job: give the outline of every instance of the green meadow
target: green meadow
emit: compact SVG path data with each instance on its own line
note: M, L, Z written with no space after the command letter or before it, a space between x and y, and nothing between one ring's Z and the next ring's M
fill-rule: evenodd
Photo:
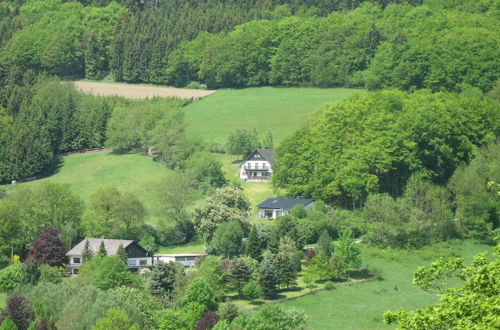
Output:
M72 191L77 194L87 202L91 194L101 187L110 186L114 186L121 190L134 193L141 201L150 212L150 221L154 224L156 220L154 214L158 204L158 200L156 197L156 184L163 178L168 175L170 171L160 164L153 161L147 156L135 153L112 153L109 152L69 156L60 158L60 163L54 174L35 181L20 184L17 186L25 186L37 185L43 182L60 183L65 183L70 184Z
M288 300L282 304L288 307L298 307L304 309L309 317L308 324L311 329L390 329L395 327L383 324L383 313L389 309L395 310L401 307L412 309L423 307L427 304L437 302L437 297L426 292L412 284L414 271L421 265L428 265L438 257L453 257L460 256L465 258L467 262L471 262L472 256L480 252L491 251L490 247L466 241L454 241L446 243L442 243L419 250L384 250L365 246L362 250L362 257L364 265L377 268L381 272L383 280L357 284L350 286L340 286L328 291L320 291L292 300Z
M192 136L203 138L206 142L224 145L230 132L239 129L256 129L262 137L270 131L273 135L275 145L291 134L304 123L311 112L325 103L339 100L364 91L359 89L335 88L299 88L259 87L257 88L235 89L224 89L191 104L186 107L186 116L187 132Z

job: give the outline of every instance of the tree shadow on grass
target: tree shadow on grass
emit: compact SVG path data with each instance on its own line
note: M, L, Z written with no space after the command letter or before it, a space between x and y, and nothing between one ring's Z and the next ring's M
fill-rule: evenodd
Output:
M348 274L349 278L356 279L356 280L367 279L373 277L373 276L368 269L364 268L362 268L358 270L352 270L348 272Z
M62 157L54 157L54 158L44 170L37 177L37 179L40 179L48 177L58 173L63 165L64 162Z

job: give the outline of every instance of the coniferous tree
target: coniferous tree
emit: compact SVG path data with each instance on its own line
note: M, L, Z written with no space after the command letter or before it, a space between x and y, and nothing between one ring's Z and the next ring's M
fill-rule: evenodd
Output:
M237 290L241 297L243 286L250 280L251 276L251 270L245 259L241 258L237 258L232 261L229 268L229 278L231 282Z
M250 257L256 260L260 261L262 256L262 251L261 244L257 230L256 226L254 225L251 229L249 236L246 241L245 244L246 242L245 254Z
M90 244L88 240L86 240L83 251L82 252L82 262L85 262L89 260L93 257L93 253L90 247Z
M271 255L267 255L261 264L259 272L259 283L261 287L263 297L267 299L272 299L276 294L277 286L279 283L279 275L277 263L276 264L275 256Z
M153 295L162 297L163 296L169 298L172 294L175 288L177 276L179 272L178 268L174 262L165 263L163 262L157 262L151 269L151 276L150 291Z
M327 230L325 230L318 240L317 244L319 249L324 253L326 257L330 257L332 253L332 240Z
M127 263L127 256L124 246L123 248L123 244L120 244L117 250L117 255L120 259L124 261L124 263Z
M105 246L104 241L101 241L98 252L97 253L98 256L103 257L107 256L107 252Z

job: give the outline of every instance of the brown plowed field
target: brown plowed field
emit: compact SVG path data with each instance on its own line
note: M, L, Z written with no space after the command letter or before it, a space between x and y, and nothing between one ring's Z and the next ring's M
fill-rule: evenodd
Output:
M76 89L80 91L97 95L108 96L115 95L127 98L138 99L149 98L157 96L164 97L198 98L206 96L215 92L214 90L183 89L170 87L160 87L131 84L109 83L96 82L76 81L74 83Z

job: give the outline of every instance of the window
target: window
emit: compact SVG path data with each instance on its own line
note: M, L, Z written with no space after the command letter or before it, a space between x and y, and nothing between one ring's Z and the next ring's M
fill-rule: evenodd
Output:
M74 257L73 259L73 263L78 264L82 263L81 262L81 258Z
M147 264L147 259L141 259L140 262L140 266L146 266Z
M186 257L186 260L189 261L195 261L196 259L196 257L194 256L193 256Z
M128 263L129 268L131 266L135 266L137 265L136 260L130 260L129 258Z

